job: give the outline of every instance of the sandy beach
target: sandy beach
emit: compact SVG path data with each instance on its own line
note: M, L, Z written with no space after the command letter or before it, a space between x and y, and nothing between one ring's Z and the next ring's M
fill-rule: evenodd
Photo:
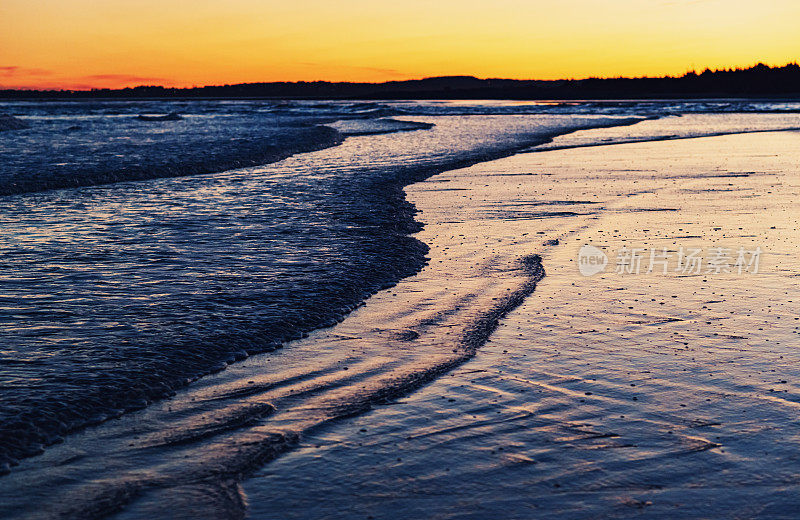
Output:
M501 265L526 254L541 253L547 274L531 297L511 313L475 358L411 396L304 437L301 448L272 463L243 485L251 506L249 518L398 518L468 518L629 518L736 518L749 517L792 518L798 506L796 473L798 388L796 291L798 267L796 133L785 132L608 146L522 155L436 176L407 190L427 227L419 237L431 245L431 269L482 271L486 257L503 258ZM647 258L640 273L617 273L617 258L611 255L606 272L586 278L577 270L578 251L586 243L610 252L622 247L666 249L673 255L666 275L659 264L648 274ZM679 248L763 249L759 272L675 272ZM411 279L394 289L400 302L414 297ZM467 277L458 276L463 288L480 292Z

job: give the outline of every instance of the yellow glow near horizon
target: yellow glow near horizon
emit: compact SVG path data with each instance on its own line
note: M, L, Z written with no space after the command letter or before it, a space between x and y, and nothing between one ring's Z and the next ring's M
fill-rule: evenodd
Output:
M793 0L567 0L558 1L518 0L408 0L404 2L379 0L281 0L1 0L0 5L0 87L76 88L129 86L147 84L183 86L268 81L330 80L335 81L379 81L445 75L539 79L680 74L692 68L746 66L762 61L775 66L800 59L800 2Z

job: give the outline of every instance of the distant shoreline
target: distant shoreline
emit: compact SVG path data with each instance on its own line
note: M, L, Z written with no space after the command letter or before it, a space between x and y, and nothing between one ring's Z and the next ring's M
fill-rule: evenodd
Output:
M221 101L230 100L253 101L275 101L286 100L309 101L323 101L327 100L340 101L427 101L481 101L485 100L502 101L517 101L579 103L649 102L689 101L700 102L741 101L756 102L760 101L769 102L800 102L800 92L796 95L737 97L722 95L715 97L711 96L697 97L652 97L584 98L543 98L475 97L442 96L418 97L407 96L403 97L344 97L260 96L244 97L222 96L183 96L179 97L163 96L142 97L102 96L69 97L65 96L33 97L5 96L0 90L0 101L47 102L51 101L66 102L105 101L143 102L168 100L173 101Z
M171 88L160 86L142 86L120 89L66 90L34 90L0 89L0 99L13 100L36 99L124 99L128 100L179 99L297 99L312 100L323 99L360 100L489 99L547 101L595 100L602 101L627 100L745 99L792 100L800 99L800 65L794 63L779 67L771 67L761 64L746 69L706 70L699 74L691 72L678 77L602 78L546 80L481 79L469 76L452 76L376 83L330 82L325 81L253 83L185 88Z

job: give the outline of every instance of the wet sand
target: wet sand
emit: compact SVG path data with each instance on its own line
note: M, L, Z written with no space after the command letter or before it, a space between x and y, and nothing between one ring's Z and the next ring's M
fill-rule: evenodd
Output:
M794 295L797 285L797 132L780 132L548 151L520 155L438 175L406 189L425 227L416 237L430 246L429 263L421 272L376 295L334 327L318 331L280 351L238 362L165 401L72 437L19 466L0 498L20 518L83 518L116 513L118 519L161 518L167 506L172 518L467 517L593 517L652 513L700 517L728 511L785 511L793 502L798 427L792 422L797 406ZM583 278L576 267L578 249L587 242L614 250L623 244L651 247L763 247L759 275L614 275L613 257L607 273Z
M417 352L419 321L403 322L405 312L426 308L419 295L439 301L470 293L498 297L484 285L491 279L501 291L505 266L526 255L541 254L546 275L530 298L509 314L474 358L422 389L361 416L306 432L298 448L265 467L243 485L251 518L622 518L642 516L661 518L794 518L799 509L797 460L800 455L800 371L798 350L799 218L798 132L781 132L596 147L526 154L442 174L406 189L426 228L417 237L431 246L429 269L370 301L362 313L394 306L398 332ZM683 248L763 249L758 273L689 273L660 271L616 274L616 253L622 245L676 252ZM605 272L587 278L577 271L578 251L586 243L614 253ZM439 331L459 325L440 322Z

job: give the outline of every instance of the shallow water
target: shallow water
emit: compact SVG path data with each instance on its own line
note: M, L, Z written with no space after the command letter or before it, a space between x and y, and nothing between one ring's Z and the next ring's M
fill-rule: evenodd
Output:
M368 295L417 271L424 263L425 246L406 235L416 229L413 208L403 201L400 186L447 168L507 154L573 128L620 123L614 118L550 116L452 116L433 118L426 124L349 123L349 130L379 129L383 131L418 130L351 138L342 145L266 166L207 175L171 177L5 196L0 203L0 251L6 267L0 279L4 344L0 356L0 419L0 456L5 469L22 457L36 454L69 432L142 407L201 376L254 353L268 351L311 330L335 324ZM167 141L195 146L191 129L171 132ZM134 135L136 144L152 153L159 150ZM215 140L223 137L217 129L200 124ZM87 172L80 181L93 182L105 179ZM82 154L75 152L83 171L90 172ZM126 115L125 125L153 125L137 121ZM118 150L123 161L136 161L123 149ZM75 116L67 114L55 119L61 124ZM214 118L237 119L236 113ZM151 161L164 160L160 151Z

